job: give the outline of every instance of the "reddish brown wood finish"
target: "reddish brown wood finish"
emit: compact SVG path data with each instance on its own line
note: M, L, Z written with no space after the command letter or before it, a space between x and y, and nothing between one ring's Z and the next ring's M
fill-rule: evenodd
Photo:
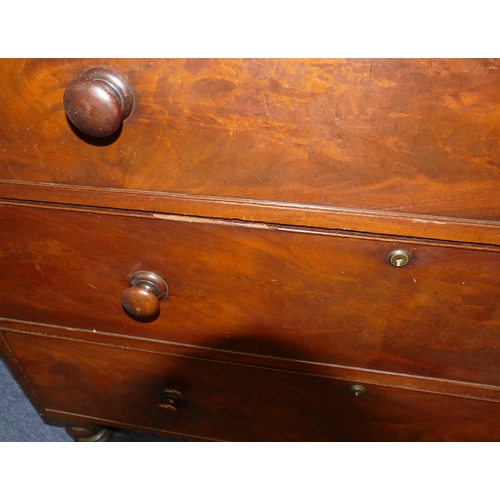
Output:
M125 311L135 319L153 321L159 315L160 309L159 301L165 298L168 293L168 286L161 277L148 271L141 270L133 273L129 278L130 287L123 291L121 298L122 305Z
M356 398L350 391L351 384L333 379L296 374L279 371L178 357L78 342L7 333L7 340L25 371L32 378L50 416L61 421L81 415L109 425L129 425L196 437L227 440L280 440L401 441L472 440L495 441L500 439L500 430L497 424L500 414L500 404L365 385L366 393ZM185 396L185 409L175 418L156 409L161 403L161 392L166 386L178 388Z
M153 319L157 317L160 311L160 307L158 299L150 291L136 287L127 288L122 294L121 299L122 307L133 317L140 319Z
M212 347L195 346L159 340L143 339L139 337L131 337L99 331L92 331L68 327L64 327L0 318L0 331L63 339L67 339L98 344L185 357L190 357L215 361L288 371L303 374L310 374L329 377L344 381L349 384L366 384L414 390L428 393L463 397L496 402L500 402L500 386L485 385L467 382L410 375L400 373L371 370L355 367L316 363L264 355L226 351L218 349L216 345ZM8 348L0 343L0 349L8 361L13 355ZM307 351L306 346L302 346L302 352ZM261 345L269 343L264 341Z
M500 282L500 254L458 246L327 232L179 218L161 219L3 206L0 210L1 258L0 316L88 329L244 352L495 385L500 384L500 366L496 361L500 330L500 308L498 298ZM170 298L161 302L159 318L150 323L138 323L125 314L119 300L131 273L145 269L159 274L170 284ZM413 254L410 265L396 269L387 262L387 254L400 247Z
M370 60L274 59L147 60L143 59L0 60L0 346L1 351L45 421L67 426L70 432L90 440L92 424L129 427L211 439L270 440L499 440L500 366L497 352L500 341L500 136L500 59L374 59ZM62 101L67 87L92 67L105 67L122 75L134 88L134 110L110 137L89 138L68 121ZM149 295L150 314L138 319L136 303L120 299L139 290L129 279L136 270L156 273L169 283L168 301ZM403 268L392 267L386 257L396 248L410 252L412 261ZM114 128L132 108L116 109Z
M176 214L276 224L292 225L403 236L483 244L500 245L500 223L496 222L428 216L405 215L387 212L341 209L322 206L313 206L198 196L188 196L158 193L134 192L111 189L103 189L6 181L0 181L0 198L9 199L9 203L30 204L29 200L36 202L51 202L53 208L65 209L65 205L74 205L70 208L75 211L79 205L96 207L172 214Z
M499 61L486 59L423 59L285 60L275 59L145 60L75 60L4 60L0 61L0 177L5 179L242 198L500 221L498 197L500 154L500 80ZM110 140L86 140L69 128L63 106L63 94L68 85L93 66L105 66L125 76L137 91L137 104L120 134Z

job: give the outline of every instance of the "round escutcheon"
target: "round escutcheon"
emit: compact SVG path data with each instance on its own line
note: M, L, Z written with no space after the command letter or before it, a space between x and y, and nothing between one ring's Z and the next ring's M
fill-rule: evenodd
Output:
M361 385L357 384L356 384L349 387L349 391L353 396L358 397L365 395L367 391L365 387Z
M395 267L404 267L410 262L411 258L411 254L406 250L402 249L398 249L389 253L387 259L390 264Z

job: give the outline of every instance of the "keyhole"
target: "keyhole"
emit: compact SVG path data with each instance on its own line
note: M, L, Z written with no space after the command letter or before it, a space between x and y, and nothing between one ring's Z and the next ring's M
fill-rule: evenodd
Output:
M396 267L404 267L410 262L411 258L411 254L406 250L398 249L390 252L387 258L390 264Z

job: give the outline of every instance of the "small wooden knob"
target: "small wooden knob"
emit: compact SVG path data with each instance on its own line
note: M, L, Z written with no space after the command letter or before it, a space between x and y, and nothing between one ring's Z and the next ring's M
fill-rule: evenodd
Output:
M161 391L160 398L163 401L155 406L155 413L160 416L167 417L175 420L181 418L181 409L186 405L186 400L183 394L179 391L169 388L167 388Z
M122 294L121 301L123 308L132 316L138 319L155 319L158 315L160 311L160 306L159 301L168 296L168 287L165 281L160 277L153 273L145 271L139 271L130 276L129 280L131 287L127 288Z
M123 121L129 116L133 106L133 94L129 83L122 77L111 70L104 68L94 68L85 72L80 79L70 84L67 88L64 95L64 107L67 115L72 124L85 134L94 137L107 137L117 131Z
M148 318L158 316L160 309L159 302L155 294L145 289L137 287L130 287L123 292L122 297L122 304L126 311L133 316L140 318Z

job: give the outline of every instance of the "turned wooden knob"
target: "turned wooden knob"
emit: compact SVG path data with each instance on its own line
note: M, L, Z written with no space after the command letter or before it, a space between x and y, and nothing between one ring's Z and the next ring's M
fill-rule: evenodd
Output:
M129 83L122 77L111 70L104 68L94 68L85 72L80 79L70 84L67 88L64 95L64 108L69 119L74 126L87 135L95 137L107 137L117 131L123 121L129 116L133 106L133 94Z
M123 308L132 316L138 319L154 319L160 313L160 306L159 301L168 296L168 287L165 281L160 277L153 273L145 271L140 271L131 275L129 279L130 287L125 290L122 294L121 301Z
M179 391L169 388L167 388L162 390L160 394L160 398L162 402L157 405L154 410L156 414L163 417L167 417L175 420L181 418L181 409L186 405L186 400L183 394Z

